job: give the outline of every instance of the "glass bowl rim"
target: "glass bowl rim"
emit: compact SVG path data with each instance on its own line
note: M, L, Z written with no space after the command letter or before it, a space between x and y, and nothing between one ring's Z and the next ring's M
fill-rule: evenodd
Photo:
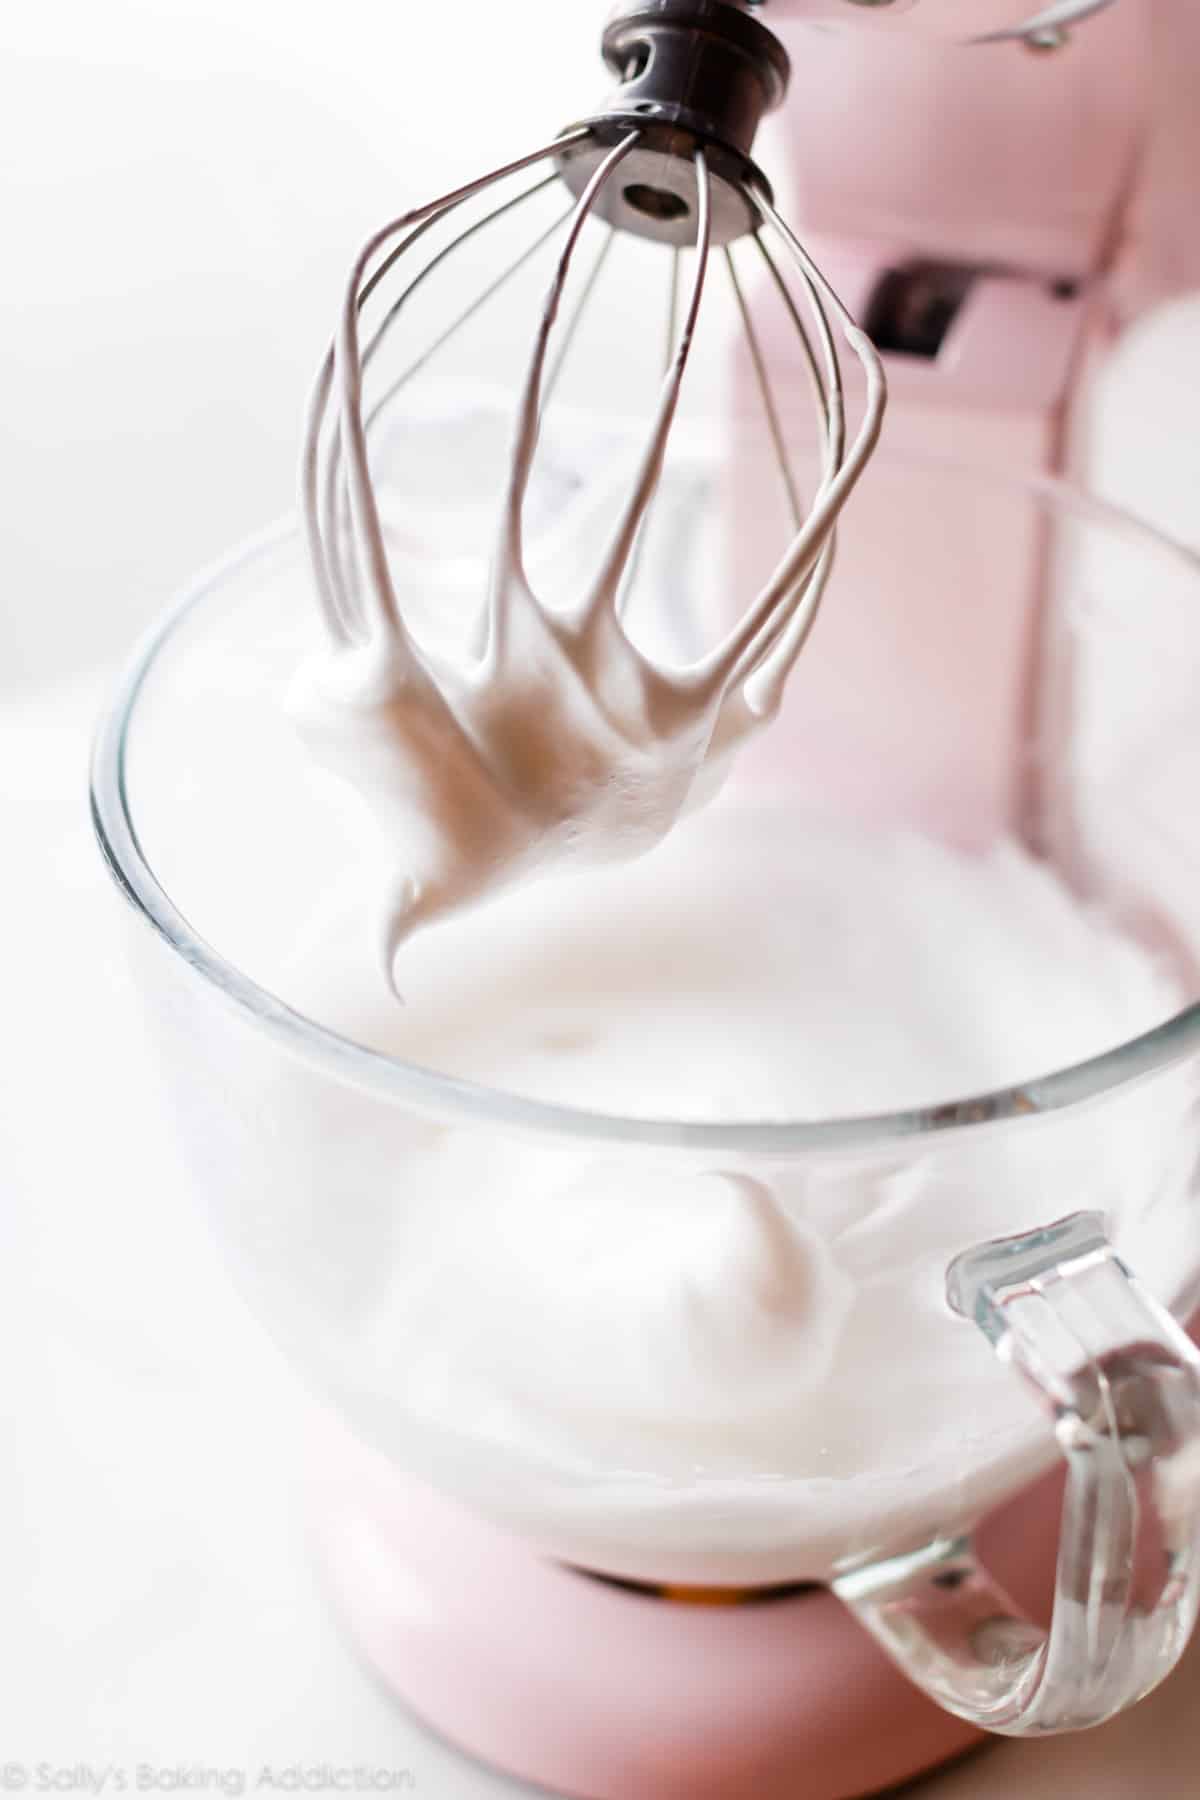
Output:
M1024 1083L925 1107L820 1119L705 1121L612 1115L535 1099L461 1079L371 1049L297 1012L228 961L194 929L157 879L141 846L126 787L126 754L137 703L147 677L181 625L216 589L300 536L296 518L289 516L244 541L196 576L154 622L136 646L93 741L90 788L91 816L101 852L119 889L147 924L193 972L278 1045L321 1067L326 1074L429 1116L496 1125L605 1146L793 1158L913 1147L913 1143L1063 1111L1093 1102L1161 1071L1200 1049L1200 1000L1117 1046ZM991 482L1137 539L1181 563L1200 583L1200 553L1120 507L1049 474L1013 474L931 453L880 453L879 464L933 469L950 478Z

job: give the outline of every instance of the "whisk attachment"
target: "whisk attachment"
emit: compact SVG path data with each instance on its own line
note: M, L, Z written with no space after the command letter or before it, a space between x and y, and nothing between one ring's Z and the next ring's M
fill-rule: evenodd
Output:
M336 654L300 682L296 709L318 751L363 792L404 857L387 905L383 949L389 972L400 941L420 924L536 867L570 859L636 855L718 785L732 752L777 709L787 676L812 628L832 564L836 523L877 442L886 398L880 359L777 210L768 184L748 156L757 118L783 95L787 59L759 22L724 0L664 0L624 10L606 34L606 54L625 79L603 112L521 158L389 223L366 243L350 274L335 340L317 378L308 419L302 471L302 507L315 588ZM369 439L402 404L408 382L538 249L561 237L516 407L513 445L489 586L480 603L475 658L459 663L416 639L393 570L372 475ZM794 519L793 537L744 616L701 659L674 669L655 664L627 634L622 603L662 472L706 287L723 259L747 332ZM656 409L622 502L579 593L540 598L526 568L524 506L549 394L561 363L550 357L565 290L586 227L609 227L584 298L615 241L628 230L672 245L672 283L678 283L681 244L693 259ZM474 297L378 396L367 399L368 377L417 290L464 242L544 191L549 179L570 189L570 206ZM786 434L730 246L750 242L794 326L809 371L819 430L820 469L806 512L787 460ZM861 422L848 438L839 340L861 364L866 383ZM481 198L489 208L429 255L429 234ZM363 309L384 297L389 277L401 286L364 336ZM536 177L493 206L491 190L524 175Z

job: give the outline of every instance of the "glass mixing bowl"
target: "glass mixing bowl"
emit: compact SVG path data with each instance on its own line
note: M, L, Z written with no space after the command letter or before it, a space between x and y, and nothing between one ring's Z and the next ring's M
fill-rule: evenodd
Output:
M140 647L97 742L92 803L103 852L131 908L130 939L191 1181L253 1306L308 1380L385 1456L571 1563L621 1578L713 1585L827 1581L943 1704L997 1730L1053 1729L1098 1718L1152 1685L1175 1658L1196 1613L1197 1411L1193 1354L1181 1330L1199 1294L1200 888L1196 873L1200 763L1200 563L1172 542L1064 486L882 458L863 487L875 557L902 588L952 515L973 521L947 608L994 602L998 543L1028 545L1041 587L1010 802L930 783L928 678L902 655L877 657L850 779L804 751L822 707L821 624L775 727L739 766L724 793L644 863L506 898L417 939L401 958L402 1009L383 989L360 902L378 887L381 851L366 815L310 763L280 704L299 659L318 642L298 539L285 527L202 578ZM983 887L1006 878L992 838L1018 837L1096 927L1089 991L1119 985L1134 950L1159 971L1125 1034L1081 1025L1059 1067L1045 1064L1058 990L1013 993L990 1092L966 1092L951 1078L897 1106L757 1118L721 1101L721 1072L754 1038L780 952L751 929L715 975L705 968L704 921L803 911L804 883L848 824L868 859L855 917L884 919L896 903L896 833L957 844ZM971 1555L968 1528L1061 1454L1069 1465L1055 1621L1049 1637L1017 1618ZM696 459L663 498L646 561L660 626L680 642L723 605L712 486L721 471ZM869 958L842 987L836 1058L923 1023L894 1017L887 982ZM586 1047L611 1012L632 946L642 973L619 1049L628 1105L604 1112L589 1085ZM958 962L938 1004L987 1013L966 945L934 914L914 925L923 956ZM428 595L450 615L479 570L462 546ZM754 873L763 842L792 846L780 892L764 897ZM487 1034L512 1052L512 1081L480 1078L472 1044ZM959 695L942 762L964 770L971 695ZM567 1072L549 1097L521 1073L529 1046ZM826 605L852 612L863 569L848 556ZM811 1029L798 1002L792 1026L797 1055ZM444 507L428 530L462 531ZM694 583L695 620L677 597Z

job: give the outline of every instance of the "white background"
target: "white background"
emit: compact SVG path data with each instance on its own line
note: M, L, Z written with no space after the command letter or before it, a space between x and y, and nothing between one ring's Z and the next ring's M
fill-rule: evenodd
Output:
M290 508L301 411L353 250L380 221L551 135L609 85L594 48L604 6L580 0L520 0L521 45L514 46L509 7L473 0L453 5L390 0L6 0L0 11L0 356L0 472L3 596L0 600L0 692L118 649L168 592L243 534Z

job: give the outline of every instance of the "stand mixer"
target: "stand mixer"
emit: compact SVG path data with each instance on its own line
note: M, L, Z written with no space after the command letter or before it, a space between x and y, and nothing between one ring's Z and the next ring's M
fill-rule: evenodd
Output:
M722 451L723 506L736 574L759 595L740 625L729 617L682 788L736 746L738 779L786 784L807 818L914 821L939 840L978 853L1006 834L1082 871L1080 808L1064 809L1055 733L1074 670L1050 640L1049 573L1133 543L1165 590L1197 579L1187 557L1085 507L1071 545L1072 502L1041 478L1062 465L1066 411L1105 326L1099 288L1118 244L1142 133L1139 1L1066 0L1031 18L988 0L661 1L619 8L603 39L619 92L602 112L500 172L539 161L614 229L675 247L777 233L800 285L768 321L730 263L740 339ZM817 1551L782 1524L796 1496L779 1484L780 1542L755 1560L716 1497L705 1544L689 1523L680 1479L657 1486L655 1542L606 1544L580 1484L481 1479L462 1444L408 1463L443 1491L403 1475L339 1376L320 1382L375 1451L331 1428L316 1477L325 1563L348 1631L386 1682L452 1740L531 1781L597 1800L792 1795L841 1800L904 1780L975 1742L980 1729L1037 1733L1094 1723L1149 1689L1174 1662L1196 1616L1200 1388L1185 1334L1200 1253L1188 1237L1173 1278L1158 1247L1111 1245L1104 1211L1042 1182L1038 1148L1129 1072L1161 1084L1200 1040L1195 1004L1154 1032L1059 1075L884 1118L757 1127L607 1119L422 1088L422 1074L327 1032L322 1082L357 1092L337 1130L391 1157L417 1155L468 1112L481 1132L503 1124L640 1158L842 1159L858 1182L969 1188L971 1133L1015 1127L1030 1159L1009 1228L929 1253L978 1356L985 1341L1024 1375L1055 1427L1035 1445L1016 1427L976 1488L964 1473L951 1517L869 1503L843 1545ZM275 1330L303 1363L317 1359L318 1327L292 1308L290 1256L320 1285L320 1226L254 1212L267 1189L301 1188L330 1098L298 1071L311 1017L198 911L194 938L186 860L173 867L138 808L137 709L179 711L155 671L202 615L250 596L277 548L266 545L208 582L141 656L98 752L95 801L100 838L119 880L178 960L243 1008L261 1042L195 1028L197 998L167 1004L162 1023L193 1089L220 1093L228 1122L194 1151L229 1192L213 1202ZM306 553L330 636L353 656L353 703L393 708L415 665L394 583L405 541L375 497L363 379L383 332L359 344L356 316L401 233L404 250L490 176L380 232L354 267L336 346L317 383L304 462ZM705 275L700 255L686 307L671 301L666 385L597 584L609 622L621 623L655 503ZM520 536L531 464L556 372L548 354L570 254L558 263L523 393L489 616L494 628L514 590L531 599ZM482 892L438 847L421 879L391 897L383 947L389 969L416 926ZM749 155L760 115L782 101L789 70L783 163L799 191L779 209ZM1195 1188L1173 1160L1145 1177L1180 1244ZM659 741L665 701L648 682L616 736ZM912 456L900 474L869 465L883 418L880 354L891 392L886 445ZM466 743L505 754L493 711L467 714ZM445 664L419 656L431 708L449 691ZM865 371L846 378L847 438L835 330ZM289 1151L283 1121L311 1113L313 1137ZM826 588L854 593L808 637ZM1068 1462L1066 1485L1042 1480L1056 1442ZM308 697L305 727L319 741L327 698ZM421 354L384 397L400 411ZM997 1491L1017 1498L969 1541ZM951 463L990 470L956 490ZM779 267L764 250L763 281L783 293ZM1172 1099L1172 1121L1191 1117L1191 1090ZM1057 1582L1050 1632L1034 1625ZM753 1504L777 1505L765 1478ZM280 1045L298 1072L275 1070Z

